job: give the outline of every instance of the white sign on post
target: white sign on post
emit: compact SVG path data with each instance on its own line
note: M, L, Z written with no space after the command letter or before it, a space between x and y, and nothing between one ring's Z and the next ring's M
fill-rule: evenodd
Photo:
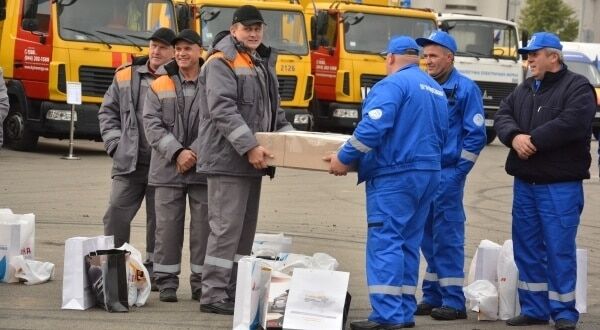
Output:
M81 97L82 93L82 89L81 84L80 82L66 82L67 86L67 104L76 105L81 105L82 103Z

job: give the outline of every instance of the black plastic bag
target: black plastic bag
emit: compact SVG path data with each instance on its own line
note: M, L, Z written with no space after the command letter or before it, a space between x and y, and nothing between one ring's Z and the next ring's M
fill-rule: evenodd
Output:
M86 267L89 283L96 301L96 305L110 312L129 312L128 299L128 292L126 262L126 257L129 253L129 251L114 249L108 250L99 250L92 252L85 257Z

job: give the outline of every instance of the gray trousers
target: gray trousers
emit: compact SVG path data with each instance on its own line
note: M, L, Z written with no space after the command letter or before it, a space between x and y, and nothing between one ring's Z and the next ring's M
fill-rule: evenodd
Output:
M115 247L119 247L125 243L130 241L130 231L131 223L141 205L143 199L146 198L146 260L144 263L148 268L149 271L152 275L152 264L155 245L155 235L156 221L154 195L155 191L153 187L147 185L147 180L143 180L144 173L135 173L134 175L122 176L116 176L113 178L108 208L103 218L104 230L104 235L114 235L114 241ZM139 172L145 172L145 177L147 178L147 170Z
M237 262L242 256L250 255L256 230L262 177L239 177L218 175L208 177L208 220L210 228L203 275L201 304L213 303L229 297L234 298L237 267Z
M168 288L178 289L179 283L178 275L181 271L181 260L184 237L184 231L186 204L186 194L189 200L190 214L190 234L189 238L190 250L190 264L191 270L190 283L192 292L200 292L208 232L208 223L207 186L202 184L194 184L183 187L155 187L156 191L155 196L157 221L156 234L156 242L154 258L154 274L159 291Z

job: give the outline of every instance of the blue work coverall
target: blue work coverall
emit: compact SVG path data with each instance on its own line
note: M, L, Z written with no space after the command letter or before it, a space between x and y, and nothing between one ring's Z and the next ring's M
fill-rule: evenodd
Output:
M375 85L364 102L362 117L352 136L338 153L339 160L346 165L357 163L359 182L366 181L368 234L366 252L367 279L371 303L373 311L368 320L381 324L396 324L413 322L416 305L415 295L418 277L419 261L419 249L426 217L429 207L439 183L442 151L447 132L448 123L447 100L441 87L414 63L401 68Z
M448 78L442 85L448 100L449 119L448 136L443 152L442 163L441 182L431 206L425 227L421 250L427 262L427 269L423 282L423 302L436 307L444 306L453 308L461 311L465 311L465 298L462 290L464 279L464 223L466 219L463 206L463 193L466 177L486 143L483 103L480 90L474 82L453 68Z

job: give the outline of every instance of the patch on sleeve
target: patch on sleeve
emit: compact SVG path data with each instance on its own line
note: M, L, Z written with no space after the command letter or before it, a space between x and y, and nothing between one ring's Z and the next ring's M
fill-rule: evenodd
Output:
M368 112L368 116L373 120L377 120L381 118L383 113L381 109L373 109Z
M473 121L475 125L479 127L483 125L484 123L484 119L483 115L479 114L477 114L473 117Z

